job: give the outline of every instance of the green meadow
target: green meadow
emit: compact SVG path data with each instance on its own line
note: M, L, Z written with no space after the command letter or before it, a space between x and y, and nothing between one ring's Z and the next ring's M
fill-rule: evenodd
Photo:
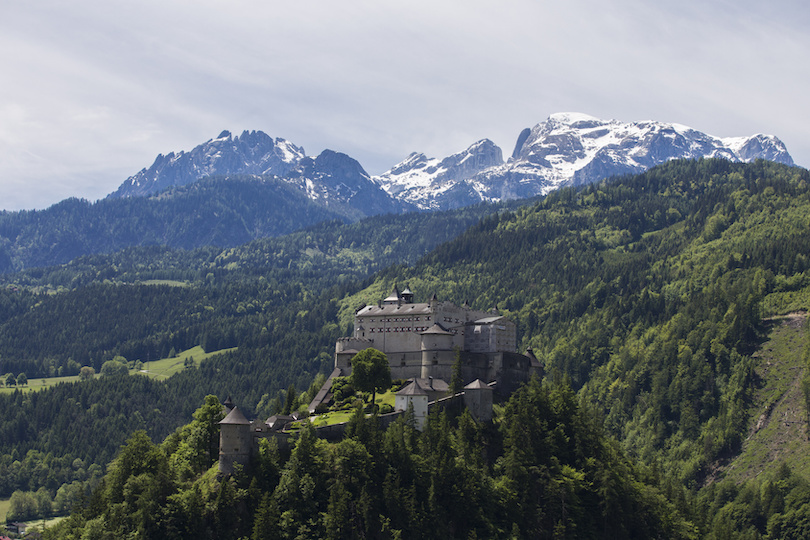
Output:
M145 363L140 370L131 370L129 372L147 376L161 380L165 380L174 374L185 369L187 359L193 360L194 365L213 356L237 350L237 348L224 349L207 353L199 346L180 352L176 356ZM38 391L52 387L62 382L79 382L79 375L72 376L29 379L27 385L19 386L0 387L0 393L12 393L16 390L27 392Z

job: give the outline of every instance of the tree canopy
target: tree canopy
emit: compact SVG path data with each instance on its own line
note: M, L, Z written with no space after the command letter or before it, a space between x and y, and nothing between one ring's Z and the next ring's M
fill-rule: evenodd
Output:
M378 350L373 348L369 348L361 351L354 356L351 360L352 369L351 382L355 389L372 394L372 405L374 405L376 398L376 392L387 389L391 386L392 382L389 363L385 354Z

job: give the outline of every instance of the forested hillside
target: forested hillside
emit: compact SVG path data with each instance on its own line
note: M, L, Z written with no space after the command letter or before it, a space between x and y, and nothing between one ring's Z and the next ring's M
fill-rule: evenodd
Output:
M533 347L551 373L566 374L583 395L603 409L605 424L639 456L649 461L665 459L670 473L688 483L700 480L714 460L738 447L745 417L745 399L753 384L749 356L760 337L762 315L806 307L810 245L810 196L807 171L762 161L746 166L720 160L674 161L637 176L578 189L560 189L535 206L488 218L454 242L440 247L411 269L393 269L379 279L385 282L407 282L412 290L436 290L441 297L470 300L476 308L497 305L517 322L524 345ZM786 291L801 292L788 298Z
M374 213L365 214L356 208L336 201L328 205L314 202L300 190L272 176L231 176L210 178L148 197L105 199L92 203L85 200L68 199L42 211L0 212L0 273L65 263L83 255L114 252L132 246L165 246L188 249L205 246L228 247L242 245L254 239L284 235L326 220L355 221Z
M646 475L625 458L612 441L604 437L594 417L580 405L569 386L540 384L536 379L511 397L495 425L478 425L467 412L458 417L444 413L432 415L422 434L413 429L413 417L400 419L384 432L376 426L376 416L366 420L361 407L356 408L344 440L331 444L317 439L312 428L303 428L291 453L279 453L272 442L263 439L257 459L245 470L218 480L204 433L210 433L223 411L217 399L208 398L191 423L155 445L141 431L132 436L87 504L46 534L46 538L116 538L128 535L138 538L251 538L255 540L307 538L554 538L691 538L694 527L669 503Z
M581 188L556 191L535 206L486 219L457 240L438 248L414 267L388 270L370 290L384 290L395 282L407 283L412 290L437 291L439 297L470 300L475 308L499 307L517 322L524 346L532 346L552 377L568 376L583 399L597 407L602 422L632 456L657 469L670 495L687 503L719 465L739 451L748 426L752 394L759 383L751 356L763 336L763 316L810 308L810 236L810 196L808 171L761 161L751 165L737 165L717 160L671 162L640 175ZM369 293L360 293L345 302L349 306L368 299ZM764 518L754 529L766 534Z
M615 437L617 461L628 460L627 478L641 483L632 488L617 485L616 512L647 514L651 508L634 506L636 489L660 491L669 501L652 513L668 520L645 528L660 537L692 534L723 539L741 534L799 538L810 513L810 483L787 467L764 472L757 484L742 488L717 487L723 464L741 451L760 379L754 354L765 336L765 317L810 308L810 175L806 170L763 162L735 164L721 160L673 161L642 174L554 192L535 204L503 213L472 209L456 225L484 218L455 240L444 244L418 244L437 235L452 236L451 213L429 225L424 215L379 218L378 227L325 225L289 238L290 245L267 240L237 250L155 251L152 259L133 249L109 257L82 259L63 267L15 275L1 297L14 313L0 321L0 344L13 342L40 306L44 329L54 322L48 316L72 298L101 297L114 286L125 301L148 308L148 296L155 293L189 308L180 315L171 311L149 331L143 321L139 337L123 338L114 346L100 343L87 358L96 363L120 353L136 354L210 341L205 350L238 344L238 351L212 359L163 383L183 397L186 419L212 387L221 400L228 393L251 414L268 412L278 391L292 382L304 390L317 371L328 368L334 339L348 331L354 308L376 301L396 283L406 285L422 299L432 295L481 309L498 308L517 323L521 347L531 346L546 367L547 380L512 398L500 417L499 436L485 436L484 484L443 486L449 508L469 492L492 505L492 522L455 525L459 520L405 498L387 507L391 491L370 495L374 482L354 478L349 497L339 489L345 477L302 473L299 458L270 458L265 472L255 475L258 491L238 478L220 484L205 475L181 484L143 485L166 497L152 510L112 515L104 509L127 503L117 491L99 491L88 507L71 520L75 530L151 527L174 522L180 536L203 515L207 529L228 536L226 523L253 523L253 517L286 523L282 537L324 533L338 538L346 532L388 527L412 538L420 534L397 523L389 509L404 508L427 523L454 523L448 534L508 537L511 530L577 535L569 526L568 504L552 508L544 496L561 497L584 511L578 518L592 535L600 535L595 519L606 514L585 504L590 489L614 501L605 481L619 465L589 469L589 459L603 460L596 448ZM604 426L597 446L569 433L563 453L523 455L520 467L508 467L509 452L536 446L510 443L510 419L527 411L537 416L538 432L553 438L554 425ZM355 458L390 464L359 434L360 447L349 441L335 447L306 442L306 458L334 473ZM411 452L415 469L436 462L452 469L463 459L465 442L476 438L460 421L438 431L452 433L453 460L427 451L437 435L424 434ZM142 438L136 440L154 459L136 474L150 475L174 458L176 440L155 448ZM18 358L46 370L57 353L44 345ZM544 393L581 411L559 418L552 407L535 402ZM39 449L47 437L16 438L5 448ZM19 397L17 425L28 423L36 410ZM185 288L136 284L155 277L185 282ZM415 471L405 491L432 494ZM347 503L358 518L349 525L333 522ZM149 436L157 443L166 437L143 415ZM240 515L219 514L231 499ZM528 518L541 502L549 517ZM394 230L409 218L414 235ZM19 433L47 431L46 421ZM12 348L0 350L3 360L14 358ZM568 380L578 398L564 397L567 385ZM313 504L303 509L292 503L303 499ZM81 309L63 313L80 320ZM238 533L263 538L255 529ZM43 290L68 292L45 297ZM417 261L421 248L433 251Z
M160 383L131 374L125 382L101 378L30 393L0 393L0 498L20 489L33 492L43 486L53 492L93 463L103 468L131 431L142 428L158 441L187 420L206 394L238 396L241 408L267 416L292 384L299 392L307 390L317 373L328 370L335 339L347 331L337 325L337 299L359 288L368 274L393 264L409 264L440 243L453 238L487 214L504 210L506 205L481 205L453 212L374 217L351 225L331 221L282 238L258 240L240 247L226 249L209 247L189 251L160 247L131 248L111 255L86 256L64 265L2 276L0 299L0 374L25 373L28 378L77 374L81 366L93 367L100 374L103 363L121 356L130 364L152 361L200 344L208 352L234 347L239 348L191 367ZM83 460L82 466L73 466L75 459Z

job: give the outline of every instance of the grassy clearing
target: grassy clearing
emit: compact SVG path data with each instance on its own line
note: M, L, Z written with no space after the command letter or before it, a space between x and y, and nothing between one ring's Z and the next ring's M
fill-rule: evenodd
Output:
M59 377L45 378L40 378L28 379L28 385L7 387L6 386L0 387L0 393L12 393L16 390L19 390L25 393L28 392L37 391L51 387L62 382L77 382L79 379L78 375L74 376Z
M166 379L185 368L185 360L191 358L197 366L200 362L213 356L236 350L236 348L225 349L206 353L199 345L180 353L174 357L145 363L142 370L136 373L162 380Z
M68 516L59 516L46 519L42 519L23 522L27 525L27 531L30 532L34 527L40 531L55 525Z
M762 382L755 394L748 436L743 445L742 451L724 468L725 476L737 483L763 474L770 477L784 462L795 472L810 480L810 462L805 458L810 452L810 443L807 436L807 420L801 384L805 369L802 358L805 339L806 316L797 314L773 320L768 339L754 355L760 362L756 370Z
M202 361L216 355L236 350L236 348L224 349L207 353L199 346L180 352L176 357L162 359L145 364L141 371L130 370L131 375L135 373L163 380L186 368L184 363L187 358L192 358L197 366ZM0 393L13 393L16 389L25 392L32 392L50 388L62 382L74 383L79 381L79 375L73 376L29 379L28 384L24 386L0 387Z
M5 523L7 514L10 508L10 499L0 499L0 520L2 520L2 523Z

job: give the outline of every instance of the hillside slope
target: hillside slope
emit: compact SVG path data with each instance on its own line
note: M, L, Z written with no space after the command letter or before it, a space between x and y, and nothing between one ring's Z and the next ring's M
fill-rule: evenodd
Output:
M798 312L767 320L767 339L752 356L757 362L755 370L760 382L752 397L751 414L747 436L743 442L740 453L719 468L715 476L739 483L755 478L764 473L771 476L782 463L786 464L795 472L810 480L810 463L806 460L810 452L810 439L808 435L808 418L802 386L807 370L805 355L807 348L807 312Z
M752 355L764 330L761 314L787 306L787 293L808 286L810 243L810 175L804 170L761 161L751 164L737 164L722 160L674 161L639 175L577 189L556 190L535 206L487 219L454 242L441 246L412 269L396 269L382 275L372 288L385 290L395 282L406 283L412 291L436 291L439 297L461 302L468 299L474 308L487 309L495 305L517 322L523 346L531 346L553 376L568 377L584 398L602 411L605 425L643 462L664 464L662 472L689 486L697 485L711 473L714 463L740 451L749 415L748 402L757 385ZM362 292L347 301L347 306L369 301ZM772 293L782 294L780 302L763 302Z

